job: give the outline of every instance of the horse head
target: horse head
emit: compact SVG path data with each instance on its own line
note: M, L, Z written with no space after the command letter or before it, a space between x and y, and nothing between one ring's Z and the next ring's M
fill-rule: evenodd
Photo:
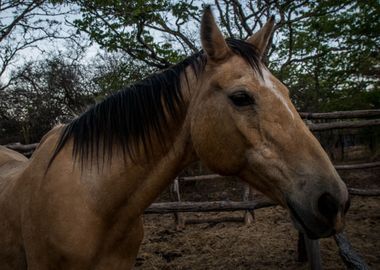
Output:
M342 230L344 223L344 217L349 205L348 192L346 186L337 173L327 154L302 120L289 97L289 90L268 69L263 63L262 59L274 27L274 18L270 19L259 31L245 41L240 41L225 39L216 24L210 9L206 8L201 24L201 43L207 58L207 63L201 76L199 89L190 101L189 110L191 114L191 138L195 152L204 163L213 170L224 175L236 175L288 209L297 228L304 232L311 238L327 237Z

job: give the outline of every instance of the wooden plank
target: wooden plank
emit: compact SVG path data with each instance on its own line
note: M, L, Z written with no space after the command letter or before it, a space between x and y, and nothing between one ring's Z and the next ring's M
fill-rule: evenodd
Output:
M301 112L299 113L302 118L307 119L337 119L358 118L364 118L380 116L380 111L379 109L376 109L372 110L364 110L344 111L338 111L323 113L317 113Z
M24 145L20 143L11 143L4 146L6 147L13 150L20 152L27 152L34 151L39 144L39 143L28 144Z
M349 121L343 121L328 123L318 123L316 124L312 123L308 123L307 125L311 131L319 131L337 129L358 128L362 127L375 126L380 125L380 119L374 119L372 120Z
M334 165L334 167L338 170L342 170L359 169L372 168L376 167L380 167L380 162L373 162L369 163L365 163L355 164L350 164L344 165L346 164L338 165Z
M146 209L145 214L152 214L182 212L219 212L232 211L253 210L278 205L267 198L262 198L264 199L243 202L229 201L200 202L176 202L158 203L154 203ZM350 194L371 196L375 196L380 195L380 190L364 190L349 188Z
M276 205L274 202L266 198L262 198L264 199L258 200L245 202L227 201L199 202L176 202L158 203L154 203L149 207L145 210L145 214L157 214L179 212L214 212L233 211L252 210L272 206Z
M352 247L345 234L341 233L335 235L334 238L339 248L339 253L343 261L346 265L348 269L359 270L369 270L369 268L365 261L362 258Z
M233 222L244 222L244 218L242 217L216 217L212 218L201 218L193 219L187 218L185 222L187 223L185 224L193 224L210 223L214 223Z
M349 193L353 195L366 196L380 196L380 189L364 189L352 188L348 188Z
M182 181L192 181L203 180L207 180L223 178L226 177L221 175L215 174L209 174L207 175L194 176L180 177L179 180Z
M365 163L351 164L346 164L334 165L334 167L338 170L345 170L358 169L362 169L380 167L380 162L373 162L369 163ZM192 176L182 177L178 179L181 181L193 181L204 180L219 179L227 177L225 176L224 176L216 174L207 174L209 175Z

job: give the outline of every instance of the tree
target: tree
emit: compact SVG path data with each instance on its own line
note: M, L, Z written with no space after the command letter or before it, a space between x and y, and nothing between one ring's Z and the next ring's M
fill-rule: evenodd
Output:
M74 24L81 30L86 32L96 42L110 51L121 51L126 53L133 59L139 60L150 66L158 68L167 68L188 53L194 53L197 49L195 42L185 25L192 21L199 21L198 7L187 1L177 1L175 4L168 0L130 1L71 1L80 6L83 18L75 20ZM164 38L162 34L166 35Z
M41 53L45 51L46 43L61 40L69 41L79 45L81 38L75 31L75 29L65 26L65 17L76 15L75 6L70 6L58 5L57 1L37 0L21 0L17 1L11 0L2 0L0 3L0 77L4 79L4 75L9 72L9 67L16 63L21 53L26 51L39 50ZM11 77L9 81L1 86L0 90L6 88L13 78Z
M0 123L0 137L8 142L20 141L24 143L29 143L38 141L45 133L51 129L54 124L67 121L83 111L89 104L93 103L93 94L97 87L86 77L86 69L81 65L69 63L57 56L35 62L30 62L26 63L17 70L13 76L14 79L8 87L1 92L2 98L0 101L0 115L2 115Z
M278 49L281 59L287 59L278 66L273 66L279 77L289 85L295 102L301 110L320 111L379 108L379 53L380 37L376 34L380 28L379 3L375 1L322 1L318 2L310 1L303 9L298 11L299 16L303 17L305 13L318 15L308 16L308 20L301 20L288 26L283 29L284 38Z
M297 0L259 1L214 0L214 10L225 33L229 36L245 39L260 27L272 14L277 16L277 31L273 38L273 45L268 52L270 67L289 87L298 109L315 111L342 108L369 108L379 106L376 100L378 96L379 52L380 43L378 34L380 18L379 8L380 4L375 0L365 2L349 0L321 1L322 0L306 1ZM141 61L152 67L165 68L199 49L197 27L202 7L198 1L171 1L167 0L133 1L72 1L80 6L83 17L73 22L79 29L89 34L91 39L110 51L121 51L129 55L131 59Z
M18 65L17 71L11 73L10 80L0 82L0 132L7 130L27 130L38 133L37 122L43 123L43 132L56 122L73 116L89 103L94 102L153 72L168 67L200 49L198 27L202 10L201 1L167 0L130 1L114 0L31 0L11 1L1 1L0 12L0 75L9 74L10 65ZM274 14L277 22L272 44L264 60L275 75L287 85L294 103L300 111L319 111L380 108L379 70L380 26L380 5L377 0L362 1L346 0L323 1L319 0L255 0L213 0L213 9L226 36L245 39L261 27ZM17 62L17 56L25 49L35 48L37 52L46 53L40 40L69 40L78 45L77 49L72 49L68 51L75 56L69 61L51 56L34 63ZM92 42L99 45L106 51L89 63L82 62L82 44L81 33L85 33ZM25 135L23 141L32 140L38 135Z
M45 59L25 63L12 73L12 82L0 92L0 144L15 142L29 143L39 141L41 137L55 125L61 122L65 122L73 118L98 101L115 92L146 75L144 72L148 72L147 68L140 65L130 65L128 57L122 54L102 54L85 63L78 63L77 58L71 59L59 54L48 55ZM67 52L71 55L76 53Z
M96 100L101 100L106 96L121 90L131 83L138 81L155 71L155 69L146 65L145 63L135 60L133 61L129 56L124 53L103 53L98 55L88 64L91 68L93 74L91 79L97 87Z

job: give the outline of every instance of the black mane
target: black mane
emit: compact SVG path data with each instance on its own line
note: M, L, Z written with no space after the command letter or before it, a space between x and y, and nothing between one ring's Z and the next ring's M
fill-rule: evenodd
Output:
M112 158L112 145L117 142L125 155L127 154L133 159L136 153L136 147L142 143L146 152L150 148L152 136L157 138L164 145L164 132L168 126L168 119L177 119L185 111L181 89L181 75L185 74L185 69L190 66L197 76L202 72L206 64L206 55L201 51L177 64L159 73L155 74L108 97L103 101L95 105L65 126L61 134L55 150L50 162L51 163L70 138L73 138L73 155L75 159L79 158L82 162L90 157L98 157L100 152ZM260 56L254 46L244 41L233 39L225 39L228 45L234 53L239 55L247 61L254 70L261 74L260 67Z

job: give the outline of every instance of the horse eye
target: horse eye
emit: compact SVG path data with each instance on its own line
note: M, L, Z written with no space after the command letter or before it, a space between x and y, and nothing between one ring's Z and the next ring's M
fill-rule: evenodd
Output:
M252 97L247 93L243 91L238 91L240 92L236 92L229 96L230 100L235 104L233 105L240 107L244 106L248 106L254 104L254 101Z

